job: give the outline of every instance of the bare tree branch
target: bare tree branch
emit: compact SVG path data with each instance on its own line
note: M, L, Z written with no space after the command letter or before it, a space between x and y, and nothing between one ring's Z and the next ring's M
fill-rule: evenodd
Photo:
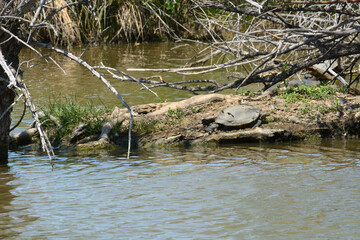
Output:
M110 83L110 82L105 79L102 74L95 70L95 68L91 66L85 61L77 57L71 53L57 47L47 44L36 42L35 42L31 44L33 44L37 46L49 49L61 54L73 60L81 65L87 69L95 76L98 78L108 87L110 91L116 95L122 103L128 110L130 114L129 129L128 153L127 155L128 159L130 157L131 141L131 130L132 126L133 112L131 108L126 102L124 99Z
M205 89L216 92L232 88L237 88L254 83L263 83L266 89L273 85L285 80L302 71L307 71L310 67L331 60L340 60L344 63L339 65L342 69L325 68L324 73L329 74L331 79L337 79L345 86L350 87L357 75L356 70L360 64L347 59L355 59L360 53L359 44L355 41L360 33L360 14L358 10L359 1L262 1L227 1L193 0L196 11L197 19L210 35L214 42L205 42L183 39L179 40L196 43L196 55L190 59L184 67L169 69L139 69L129 68L128 71L144 71L169 72L184 75L199 75L210 72L226 70L228 75L239 76L234 81L213 86L206 86L197 90L201 91ZM216 14L205 11L209 8L223 10ZM221 36L214 32L214 27L226 33ZM170 84L157 84L149 87L162 86L173 86ZM194 91L191 87L184 86L183 90ZM347 74L343 69L352 69ZM217 62L221 59L227 59L223 62Z

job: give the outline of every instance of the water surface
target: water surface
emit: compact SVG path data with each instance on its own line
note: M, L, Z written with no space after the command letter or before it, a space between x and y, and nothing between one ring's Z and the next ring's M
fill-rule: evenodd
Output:
M340 141L326 140L317 142L295 142L291 143L224 145L220 147L205 147L134 150L130 159L125 159L125 149L89 153L57 152L58 157L53 170L46 155L36 149L24 148L10 152L9 166L0 168L0 238L7 239L360 239L360 142L356 140ZM40 61L38 66L27 71L25 76L35 101L41 108L48 100L61 96L70 96L85 104L89 99L96 105L112 107L120 103L102 83L72 61L53 56L56 61L62 65L67 75L54 65ZM83 57L92 64L100 65L100 59L104 64L124 70L129 67L170 67L182 65L192 53L177 48L173 55L173 44L146 44L138 46L127 45L116 47L91 48ZM111 82L131 105L151 102L172 101L190 97L189 93L166 89L157 89L160 99L137 85L111 80ZM164 81L176 81L185 77L168 74L163 74ZM19 103L13 113L14 123L20 117L22 109ZM215 73L207 77L227 82L223 73ZM18 131L27 128L32 121L28 114ZM23 58L28 60L37 56L33 53L24 50ZM82 49L72 49L79 55ZM137 77L144 76L136 72Z
M89 156L76 155L69 153L60 153L53 171L45 155L40 157L38 152L30 150L11 152L9 168L1 168L0 177L1 196L0 205L0 237L16 239L360 239L360 166L358 141L333 141L309 145L304 143L275 144L228 145L218 148L168 149L134 152L130 160L125 159L122 152L99 152Z

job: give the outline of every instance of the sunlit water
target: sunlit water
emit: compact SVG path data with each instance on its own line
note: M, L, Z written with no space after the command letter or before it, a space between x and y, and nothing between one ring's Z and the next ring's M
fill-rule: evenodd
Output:
M58 152L52 168L47 157L39 151L25 148L10 152L8 167L0 167L0 238L7 239L360 239L360 142L356 140L340 141L326 140L319 142L295 142L291 143L226 145L208 148L204 147L137 150L133 150L130 160L126 159L124 149L88 153ZM37 102L45 105L47 100L59 92L63 95L76 96L79 101L85 102L91 98L94 103L109 106L118 105L118 100L112 97L102 84L69 62L57 60L63 65L69 66L67 73L73 67L73 73L65 78L53 65L44 64L39 67L50 68L46 75L28 71L28 83ZM161 63L165 62L169 46L156 44L142 49L143 58L132 48L114 48L90 51L93 57L89 57L88 61L101 56L105 64L123 68L130 67L134 61L139 61L142 68L152 64L140 61L157 53ZM141 90L138 85L119 82L111 81L131 105L162 100ZM188 93L159 89L159 95L164 99L174 100L188 97ZM14 122L21 114L20 104L13 114ZM32 120L27 116L20 129L25 129ZM176 55L181 58L181 51Z
M66 153L59 153L53 171L47 158L31 151L19 151L11 153L9 168L1 168L0 179L1 194L0 209L0 237L16 239L360 239L360 162L359 158L360 148L357 141L327 143L312 145L301 143L295 143L283 145L269 144L256 144L241 146L227 145L220 148L166 149L149 152L134 152L130 160L124 159L123 152L101 153L83 156Z

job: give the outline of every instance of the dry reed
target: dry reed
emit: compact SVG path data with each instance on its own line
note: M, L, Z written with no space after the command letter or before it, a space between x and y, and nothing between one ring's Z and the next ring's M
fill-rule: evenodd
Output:
M180 33L186 31L188 36L190 32L183 24L189 25L187 21L190 19L189 14L189 8L190 0L175 1L163 0L151 0L147 1L139 0L89 0L90 5L73 5L63 9L49 21L53 26L56 31L50 28L42 29L37 36L37 40L46 41L61 45L81 43L85 43L95 40L105 43L148 41L158 40L175 36ZM59 8L68 4L75 3L75 0L55 0L43 12L42 19L37 20L40 22L48 16L54 8Z

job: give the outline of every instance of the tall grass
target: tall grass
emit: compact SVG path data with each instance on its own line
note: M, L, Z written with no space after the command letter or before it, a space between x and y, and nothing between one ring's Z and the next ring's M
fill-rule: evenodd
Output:
M55 31L51 28L44 29L39 32L38 38L43 41L49 41L55 44L65 45L69 44L86 43L95 39L99 42L108 43L146 41L157 41L186 33L191 36L191 31L188 29L192 22L190 7L191 0L90 0L90 5L74 5L61 11L52 18L49 22L54 26ZM67 3L73 3L77 0L55 0L52 4L57 8L63 6ZM51 12L51 8L43 12L42 20Z
M80 124L84 124L84 135L88 136L94 134L99 134L104 123L107 119L108 108L95 106L90 103L89 102L86 106L82 106L77 103L75 99L66 98L64 99L50 100L47 107L44 112L45 112L45 116L40 120L44 121L43 126L45 129L50 131L50 137L53 142L60 142L68 137Z

